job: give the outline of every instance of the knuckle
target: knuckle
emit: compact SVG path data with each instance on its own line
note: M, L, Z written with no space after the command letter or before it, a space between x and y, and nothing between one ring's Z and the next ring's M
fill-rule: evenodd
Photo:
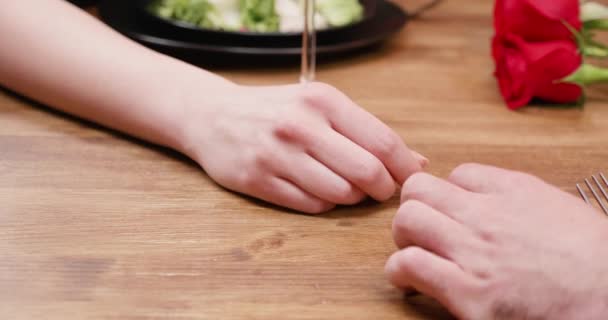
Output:
M526 173L520 172L512 172L508 175L507 179L507 183L515 187L529 186L530 184L540 182L541 180L535 176Z
M352 203L350 204L354 204L359 203L366 199L368 196L367 194L356 187L355 186L351 186L353 187L352 196L351 194L352 199Z
M478 254L477 257L480 261L476 263L479 266L477 271L477 275L479 279L484 280L490 279L491 275L494 271L492 266L487 264L490 262L500 258L503 254L501 248L502 246L498 243L492 243L483 241L479 239L470 240L468 244L476 250ZM483 271L483 274L479 273Z
M305 125L303 125L299 120L288 118L276 120L273 126L273 132L277 137L285 139L296 140L300 140L306 136L308 131Z
M422 259L424 254L424 250L418 247L411 246L407 248L402 251L400 258L400 264L402 268L415 268L419 265L418 261Z
M313 215L317 215L322 214L330 210L335 206L330 204L319 200L320 201L315 201L310 203L307 210L306 209L306 213Z
M422 209L424 205L420 202L416 200L408 200L401 205L396 216L396 218L400 224L404 224L412 214L414 214L418 212Z
M386 190L383 190L376 195L374 195L374 199L377 201L382 202L386 201L392 198L395 194L396 186L392 182L390 185L386 185Z
M408 233L412 226L412 216L416 214L421 209L422 205L421 203L415 200L409 200L402 204L397 213L393 221L393 234Z
M415 200L409 200L403 203L397 212L397 214L393 220L393 237L395 238L407 236L409 233L414 232L419 225L418 223L425 212L428 208L426 205L419 201Z
M452 181L455 180L461 179L468 176L478 171L481 167L481 165L476 163L465 163L459 165L454 169L452 171L449 176L448 180Z
M401 138L395 133L389 130L387 133L381 134L376 137L375 145L372 152L380 159L383 160L390 158L402 145Z
M407 179L402 188L401 195L401 201L404 202L408 200L413 199L420 198L425 189L425 185L427 185L427 182L430 176L428 173L421 172L417 172L412 175Z
M320 82L313 82L303 87L299 96L300 103L305 107L311 109L313 112L325 115L335 112L336 108L340 108L349 104L339 103L344 95L337 89L327 84ZM339 100L335 98L340 97Z
M390 281L396 286L401 287L408 284L400 280L402 274L410 274L419 267L419 262L421 262L424 257L424 252L421 248L413 246L409 246L393 254L389 259L385 267L385 271L388 276Z
M254 168L259 169L269 169L274 167L276 159L271 148L262 147L258 150L254 151L251 156L251 161Z
M378 181L382 180L383 176L385 172L383 165L378 162L369 161L369 162L362 164L357 172L356 176L354 178L355 181L361 184L365 185L369 185L373 184Z
M348 205L357 203L361 201L361 193L356 190L353 186L347 183L342 186L336 187L334 193L335 191L335 198L337 203Z
M232 175L238 176L238 181L242 182L244 181L248 182L252 176L256 176L261 173L271 171L280 165L281 158L274 143L268 139L261 139L255 144L243 149L239 156L242 166L237 170L233 170Z
M408 272L417 268L418 262L421 258L424 253L422 249L418 247L413 246L409 246L397 252L390 257L388 262L385 268L385 271L389 276L394 283L394 277L404 272L408 273ZM396 281L395 285L399 285Z
M491 244L497 242L497 238L494 232L494 231L489 228L480 228L477 232L479 239L485 243L487 244ZM485 253L490 253L489 251Z
M325 83L319 82L314 82L304 86L302 92L303 98L308 99L322 99L329 95L336 93L337 89L330 85Z
M235 179L235 184L245 191L253 190L257 188L259 181L259 180L255 175L250 172L244 170L244 171L237 175Z
M322 83L318 82L314 82L306 85L300 90L299 97L304 106L309 107L321 111L326 107L330 104L325 103L329 97L336 94L337 90L333 87L327 84Z

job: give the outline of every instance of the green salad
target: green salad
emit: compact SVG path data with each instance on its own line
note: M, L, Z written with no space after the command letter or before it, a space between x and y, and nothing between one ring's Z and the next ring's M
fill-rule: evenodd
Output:
M263 32L301 32L303 28L303 0L158 0L151 5L150 9L153 14L165 19L187 23L206 29L238 31ZM357 22L363 18L364 10L358 0L315 0L315 24L318 29L343 26Z

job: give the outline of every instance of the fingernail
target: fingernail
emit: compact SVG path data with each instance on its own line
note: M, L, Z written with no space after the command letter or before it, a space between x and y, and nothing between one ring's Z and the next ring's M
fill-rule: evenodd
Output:
M430 163L429 159L425 157L419 153L415 151L412 151L412 152L414 156L418 161L421 167L424 168Z

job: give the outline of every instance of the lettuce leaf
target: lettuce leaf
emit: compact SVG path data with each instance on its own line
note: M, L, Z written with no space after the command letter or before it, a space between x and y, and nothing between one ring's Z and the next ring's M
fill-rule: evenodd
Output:
M242 27L249 31L260 32L275 32L279 30L279 24L280 20L278 14L276 13L274 0L240 0L239 4L241 15Z
M316 0L316 9L327 21L330 25L336 27L348 25L357 22L363 18L364 9L358 0Z
M221 29L224 23L221 15L215 7L215 6L206 0L161 0L152 7L152 11L162 18L189 23L203 28L216 29Z

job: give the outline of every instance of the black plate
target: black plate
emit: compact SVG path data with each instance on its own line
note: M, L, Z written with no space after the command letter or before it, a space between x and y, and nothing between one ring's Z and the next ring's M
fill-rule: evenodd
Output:
M203 36L200 29L186 28L180 27L172 24L155 22L151 20L149 15L143 13L136 1L112 0L103 0L99 6L100 17L113 28L133 39L152 48L178 57L189 61L211 56L217 56L223 58L243 58L255 56L286 57L300 56L301 37L281 36L276 34L251 36L251 32L246 34L206 31ZM317 41L317 53L322 56L346 52L375 45L386 39L401 29L406 23L408 19L407 14L395 4L382 0L378 0L373 17L351 26L318 33Z
M80 7L86 7L94 5L99 1L96 0L67 0L70 2Z

